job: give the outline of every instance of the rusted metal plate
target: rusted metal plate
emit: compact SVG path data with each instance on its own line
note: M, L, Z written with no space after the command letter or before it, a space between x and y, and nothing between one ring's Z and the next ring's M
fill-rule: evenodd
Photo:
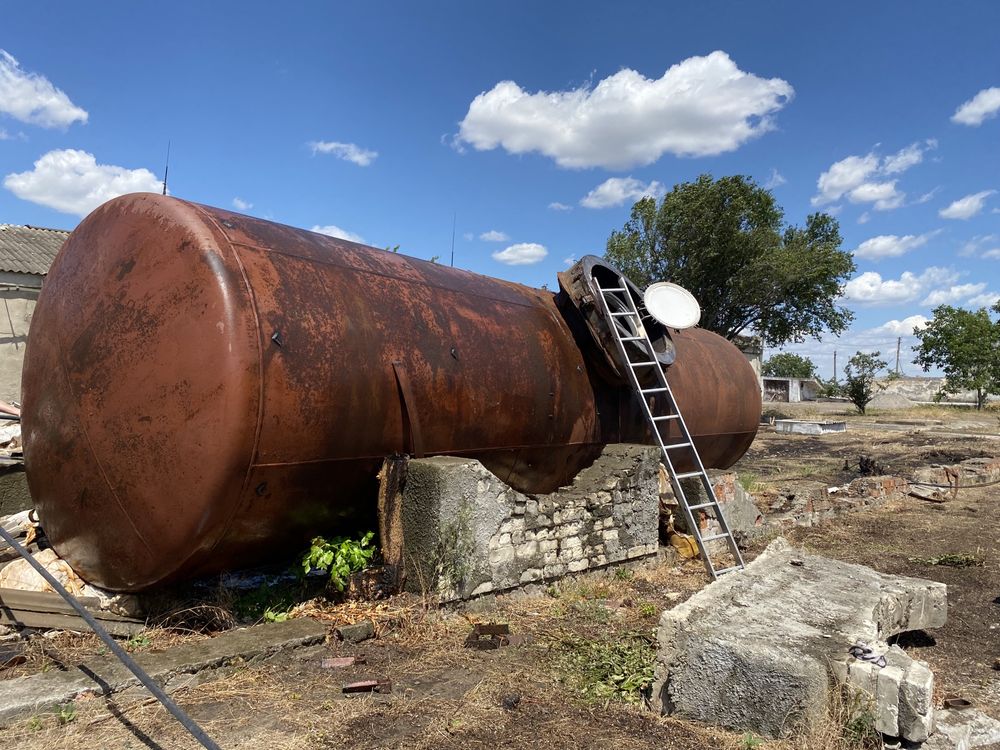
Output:
M164 582L289 555L314 536L376 527L377 474L386 455L414 451L475 457L508 484L523 492L549 492L567 483L611 441L650 441L633 394L602 377L582 318L557 295L293 228L149 193L116 198L94 211L72 234L52 267L34 314L23 376L23 428L28 479L43 525L56 550L84 579L114 590L138 591ZM678 360L667 374L709 466L728 466L742 454L756 430L760 393L749 367L734 346L697 329L673 335ZM402 394L399 372L405 372L408 393Z

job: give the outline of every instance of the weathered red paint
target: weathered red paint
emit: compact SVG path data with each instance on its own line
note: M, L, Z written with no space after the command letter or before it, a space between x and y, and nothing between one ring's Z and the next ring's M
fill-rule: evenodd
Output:
M472 455L512 486L527 492L547 492L568 481L610 440L641 440L646 431L630 393L601 379L580 342L573 311L547 292L176 199L141 193L116 199L97 209L73 232L51 269L32 321L23 377L23 424L28 481L44 527L55 549L86 579L114 590L140 590L160 583L284 555L315 533L329 533L361 523L374 527L376 473L384 457L395 452ZM668 372L708 465L728 466L742 455L756 431L760 395L748 364L733 346L702 330L674 334L678 361Z

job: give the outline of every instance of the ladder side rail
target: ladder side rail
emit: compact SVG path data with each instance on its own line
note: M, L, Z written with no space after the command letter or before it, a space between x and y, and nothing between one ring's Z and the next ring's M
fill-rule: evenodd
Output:
M662 367L654 367L660 387L664 387L668 398L668 403L677 417L682 435L682 441L688 443L690 455L693 455L699 477L734 560L740 568L745 565L726 518L693 440L685 420L663 371ZM707 549L703 545L700 530L694 520L686 496L680 487L679 503L685 511L689 526L693 530L711 577L716 577ZM627 302L645 341L648 354L656 364L655 354L636 304L630 293L626 293ZM676 473L656 424L645 398L643 398L646 413L649 417L672 477L676 477ZM633 369L629 367L637 393L640 389ZM619 277L619 288L627 288L624 278ZM619 351L628 362L623 345L619 344ZM679 488L680 480L675 478L675 483ZM602 295L606 306L607 302Z

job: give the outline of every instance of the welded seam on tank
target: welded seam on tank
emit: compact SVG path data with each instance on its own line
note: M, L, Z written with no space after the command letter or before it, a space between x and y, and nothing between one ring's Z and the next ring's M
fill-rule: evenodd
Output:
M81 418L80 423L80 429L92 457L115 502L138 538L151 556L154 554L152 549L130 515L111 482L95 450L85 423ZM74 403L79 411L80 407L79 398L73 387L72 380L69 375L69 369L65 357L66 349L63 345L61 334L57 326L56 337L56 342L59 355L59 363L68 387L72 395Z
M244 266L236 248L237 243L233 242L228 234L211 213L205 210L199 204L192 204L207 220L228 243L250 299L250 307L254 322L255 340L258 357L258 407L251 456L240 492L241 501L250 484L253 472L256 467L255 460L258 454L260 438L262 430L264 405L264 374L263 353L261 339L261 327L256 298ZM227 535L230 527L241 509L243 502L236 502L230 516L226 521L222 530L209 552L213 551Z
M275 254L305 262L313 262L334 267L361 274L366 274L422 286L443 291L463 294L504 304L515 305L533 309L537 308L535 304L480 294L473 295L468 291L449 286L433 284L424 280L418 280L335 262L326 259L316 258L307 258L273 248L267 248L247 243L229 240L232 247L238 246L265 253ZM507 286L523 288L533 290L533 288L489 277L484 277ZM476 276L471 272L464 272ZM464 269L453 269L461 271Z

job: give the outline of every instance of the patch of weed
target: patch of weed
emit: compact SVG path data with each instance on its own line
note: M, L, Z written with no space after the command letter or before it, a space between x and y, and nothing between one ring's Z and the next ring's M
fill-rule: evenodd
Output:
M975 554L963 553L948 553L937 556L924 558L910 557L909 562L917 564L933 566L942 566L959 568L976 567L980 567L984 565L984 561Z
M57 715L60 724L65 725L72 722L76 719L77 715L76 707L70 702L59 707Z
M655 655L654 643L650 636L638 633L628 633L620 634L612 640L593 640L569 633L565 633L552 643L557 653L557 664L566 682L586 699L601 702L612 700L639 704L652 685Z

